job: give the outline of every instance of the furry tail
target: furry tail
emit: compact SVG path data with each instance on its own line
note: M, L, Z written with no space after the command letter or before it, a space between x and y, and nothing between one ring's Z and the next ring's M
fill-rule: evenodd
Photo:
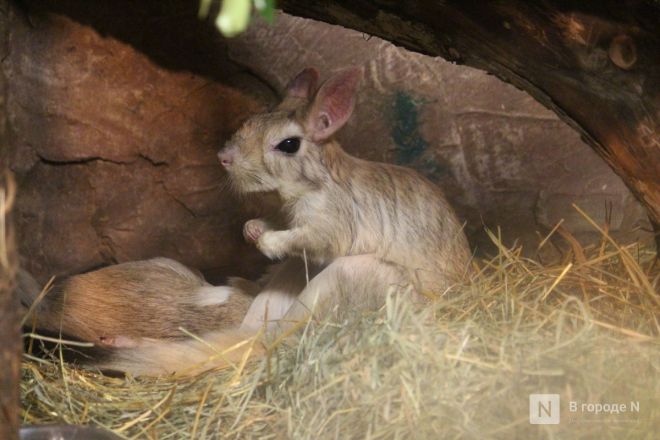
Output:
M237 368L250 357L261 357L265 351L258 334L242 332L238 330L227 330L208 333L197 339L177 340L142 340L137 347L123 348L116 348L94 347L89 354L93 360L85 362L86 366L107 370L125 372L137 376L161 376L165 375L188 376L194 375L211 369L233 367Z

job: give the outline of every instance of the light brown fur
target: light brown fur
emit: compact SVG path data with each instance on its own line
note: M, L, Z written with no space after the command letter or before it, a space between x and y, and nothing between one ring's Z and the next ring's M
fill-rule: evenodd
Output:
M33 318L38 329L59 333L97 344L110 346L139 345L142 340L152 338L166 339L170 338L179 339L188 337L180 328L197 335L224 328L233 328L239 326L253 298L237 289L210 286L202 277L176 261L164 258L123 263L67 278L57 282L36 307ZM212 295L219 291L221 301L227 292L229 297L218 304L204 305L208 291Z
M199 339L163 340L145 340L137 347L131 347L120 349L115 349L107 360L102 359L94 363L94 367L105 370L114 370L126 372L136 376L156 376L169 375L188 376L212 369L236 367L245 358L249 356L255 357L262 356L265 352L264 348L254 333L243 332L236 329L224 329L214 331L201 335Z

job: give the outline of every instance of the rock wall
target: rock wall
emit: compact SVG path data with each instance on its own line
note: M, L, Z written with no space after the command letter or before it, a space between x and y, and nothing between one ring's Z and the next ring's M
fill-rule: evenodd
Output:
M193 9L165 10L156 7L124 10L121 6L109 16L109 2L93 2L101 8L87 10L84 2L26 2L28 9L13 11L10 38L11 52L4 65L10 85L7 105L15 152L12 167L20 177L20 194L17 212L20 251L29 269L43 280L51 274L76 272L116 261L123 261L163 255L184 261L216 279L227 273L256 276L263 258L242 240L241 227L248 214L226 189L225 175L215 156L218 149L248 115L261 109L275 97L263 83L226 58L224 42L211 27L201 26ZM209 66L195 66L208 57L215 59ZM137 34L122 35L128 29Z

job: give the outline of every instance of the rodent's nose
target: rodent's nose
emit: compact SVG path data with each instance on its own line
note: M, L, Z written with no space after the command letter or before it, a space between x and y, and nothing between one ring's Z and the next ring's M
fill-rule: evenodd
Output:
M224 149L226 150L222 150L218 153L218 157L221 163L224 167L226 167L230 166L233 162L233 155L230 150Z

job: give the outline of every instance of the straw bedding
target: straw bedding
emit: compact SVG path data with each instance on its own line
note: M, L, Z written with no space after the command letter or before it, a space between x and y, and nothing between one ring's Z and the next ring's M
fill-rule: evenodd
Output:
M225 370L210 372L189 379L148 379L107 377L97 373L76 369L61 362L60 349L44 360L27 354L23 366L22 394L24 424L68 423L101 425L125 438L194 439L231 438L476 438L574 438L652 438L660 425L659 269L653 251L640 245L620 246L608 237L607 231L594 224L603 233L602 245L583 248L569 238L572 248L555 261L543 263L521 257L521 249L503 247L496 234L491 235L500 252L494 258L477 261L478 273L469 283L438 298L433 306L418 310L401 298L390 297L382 310L354 315L342 323L310 322L300 333L298 342L274 346L268 359L246 362ZM557 425L530 425L528 394L553 392L561 396L561 422ZM639 410L613 414L570 412L569 401L586 404L639 402Z

